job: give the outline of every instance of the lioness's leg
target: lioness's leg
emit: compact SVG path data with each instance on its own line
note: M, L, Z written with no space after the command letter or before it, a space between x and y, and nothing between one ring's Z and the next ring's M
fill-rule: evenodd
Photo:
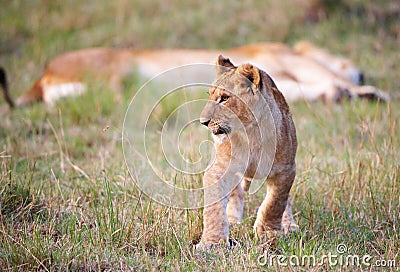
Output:
M273 234L278 231L282 231L282 217L287 205L289 194L295 175L295 171L293 170L288 173L277 174L273 177L268 178L267 183L267 193L266 197L259 208L257 214L257 216L254 227L257 234L261 237L269 234Z
M230 195L230 197L227 206L227 215L229 223L241 223L243 217L244 199L244 191L241 183L235 187L235 188Z

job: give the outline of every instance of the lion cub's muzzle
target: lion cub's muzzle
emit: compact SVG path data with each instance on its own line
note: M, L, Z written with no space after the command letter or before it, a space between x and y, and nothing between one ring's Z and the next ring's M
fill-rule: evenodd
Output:
M224 124L223 121L219 120L215 120L207 119L200 118L200 123L209 128L214 135L225 134L229 134L231 131L230 127Z

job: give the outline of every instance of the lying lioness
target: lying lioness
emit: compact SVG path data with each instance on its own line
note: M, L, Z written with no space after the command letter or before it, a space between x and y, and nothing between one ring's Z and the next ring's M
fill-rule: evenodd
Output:
M144 79L148 79L168 69L187 64L200 63L211 63L217 54L223 54L228 56L237 63L251 63L269 73L287 100L305 99L313 100L322 98L333 101L339 101L345 96L350 98L361 97L388 99L388 95L372 86L358 86L363 78L362 73L348 60L334 56L308 42L300 42L292 48L280 43L261 43L248 45L225 50L199 50L183 49L161 50L136 50L101 48L92 48L69 52L57 57L48 64L42 77L35 82L33 86L19 97L16 101L15 105L25 105L42 99L45 103L52 104L61 97L80 94L85 91L88 78L92 80L104 80L108 82L111 89L119 90L123 79L131 73L136 72ZM3 89L9 105L14 105L8 93L4 70L0 70Z
M237 67L228 60L220 56L217 62L217 78L209 91L209 99L200 116L200 122L212 131L216 153L216 158L213 164L205 173L203 181L204 193L204 228L200 243L196 247L202 250L222 241L225 245L229 246L229 234L228 223L238 223L242 220L244 200L244 193L249 187L249 183L253 178L260 179L267 179L267 195L258 210L254 228L258 236L271 238L281 231L287 232L299 229L293 219L289 198L289 194L296 172L295 159L297 146L296 131L289 108L283 96L267 73L250 64L243 64Z

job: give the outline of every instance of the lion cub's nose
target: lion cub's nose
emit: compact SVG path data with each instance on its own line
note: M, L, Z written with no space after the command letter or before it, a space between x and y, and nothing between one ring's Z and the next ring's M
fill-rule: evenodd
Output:
M208 123L209 124L211 119L204 118L200 118L200 123L205 126L208 127Z

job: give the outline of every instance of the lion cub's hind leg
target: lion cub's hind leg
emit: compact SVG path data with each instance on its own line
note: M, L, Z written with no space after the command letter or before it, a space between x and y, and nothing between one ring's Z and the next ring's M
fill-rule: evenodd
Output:
M289 193L295 176L295 171L291 169L291 173L283 172L284 173L275 174L274 177L269 177L267 180L267 194L264 200L258 210L254 227L256 234L260 237L267 236L275 236L282 231L282 218L285 211L286 210L289 197ZM289 208L285 216L285 225L288 220L292 220L291 211Z
M238 184L232 192L231 192L227 206L227 212L228 222L231 223L235 224L240 223L242 222L244 205L244 191L242 185L243 184Z
M282 217L282 224L283 232L286 234L291 232L295 232L299 230L299 227L295 222L293 218L292 211L292 207L289 199L288 198L286 207Z

